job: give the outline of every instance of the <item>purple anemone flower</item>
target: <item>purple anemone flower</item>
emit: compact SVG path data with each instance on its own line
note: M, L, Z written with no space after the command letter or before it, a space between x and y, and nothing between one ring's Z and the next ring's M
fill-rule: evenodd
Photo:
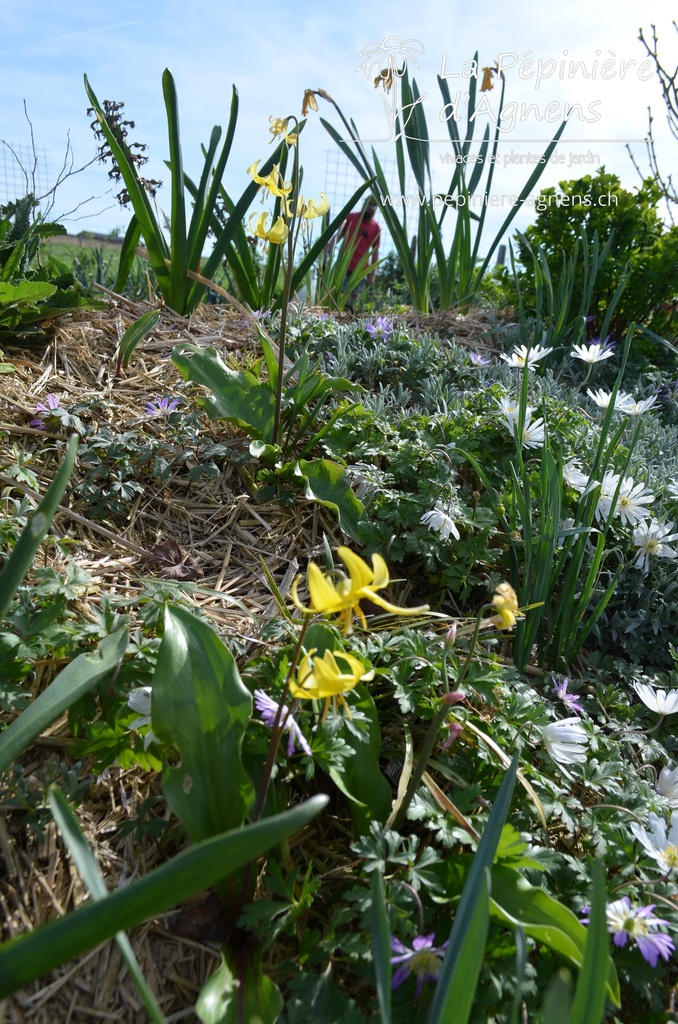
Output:
M439 947L434 945L435 937L432 933L426 936L418 936L414 938L411 948L407 947L395 937L391 935L391 948L396 955L391 958L391 964L397 966L392 978L391 988L395 989L406 981L411 974L417 978L417 986L415 994L415 1000L420 996L425 981L437 981L447 945L447 940Z
M144 410L148 416L166 416L177 409L180 400L177 398L171 400L166 397L148 401L144 406Z
M312 751L300 728L296 722L287 705L284 704L280 719L284 722L283 731L289 732L289 739L287 747L287 756L292 756L295 751L295 742L298 742L305 754L312 757ZM272 728L276 717L279 702L273 699L261 689L254 690L255 705L266 727Z
M377 318L375 323L367 323L363 324L363 328L372 338L379 337L385 338L389 336L393 333L393 323L386 317L381 316Z
M491 364L491 359L487 358L480 353L471 350L468 354L469 361L473 366L482 367L487 366Z
M669 959L675 948L674 942L668 934L658 929L668 924L667 920L654 917L652 913L656 905L640 906L633 906L629 897L625 896L608 904L606 910L608 932L613 935L614 946L624 947L630 938L640 951L642 956L652 967L656 967L660 956L665 960ZM588 916L583 916L582 922L588 925ZM588 915L590 908L584 908L584 913Z
M37 412L49 413L54 410L60 408L60 399L56 396L50 393L46 397L46 405L42 402L38 402L35 407ZM45 423L43 419L39 418L32 419L29 425L34 428L44 430L45 428Z
M565 677L560 684L554 677L553 681L554 685L551 691L565 704L567 708L579 714L583 713L584 709L580 702L580 696L568 693L569 679Z

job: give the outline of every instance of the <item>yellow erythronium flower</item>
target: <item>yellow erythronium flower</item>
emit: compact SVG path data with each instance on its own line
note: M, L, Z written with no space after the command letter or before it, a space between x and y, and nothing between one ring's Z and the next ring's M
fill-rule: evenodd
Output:
M312 219L322 216L329 211L329 203L325 194L320 192L320 201L316 204L315 200L311 199L307 201L303 195L299 196L296 200L290 199L284 200L286 213L288 218L295 216L307 219Z
M269 130L272 135L271 144L281 135L288 145L294 145L297 141L298 137L297 133L287 133L288 122L289 118L276 118L270 115L269 120L271 126Z
M337 550L349 573L348 578L343 574L335 581L331 575L324 574L314 562L309 563L307 574L307 585L310 601L309 608L302 605L297 595L297 589L300 577L295 578L291 592L292 598L297 607L307 613L339 614L344 634L349 635L352 630L351 616L353 611L359 618L363 627L367 630L367 621L360 605L361 599L369 600L391 614L400 615L412 615L428 611L428 605L411 608L403 608L390 603L375 592L389 585L389 573L384 559L378 554L372 555L372 569L356 554L342 545Z
M502 583L496 589L492 604L496 611L492 619L493 624L503 629L508 629L514 627L516 623L516 619L523 617L519 610L517 595L509 583Z
M247 173L251 176L256 183L265 187L274 195L278 197L284 197L288 195L292 188L292 183L284 181L278 169L278 165L274 165L272 171L267 175L262 177L257 172L258 165L261 161L257 160L247 169Z
M268 212L263 212L259 214L254 213L249 216L249 229L252 234L274 244L280 244L284 243L288 235L288 227L280 215L270 229L266 231L266 222L268 218Z
M366 671L358 658L342 651L334 652L327 649L321 658L313 658L316 649L312 649L300 662L297 668L297 682L290 680L290 694L297 699L325 700L325 712L329 706L330 701L346 704L343 694L354 688L360 680L368 681L374 677L374 670Z

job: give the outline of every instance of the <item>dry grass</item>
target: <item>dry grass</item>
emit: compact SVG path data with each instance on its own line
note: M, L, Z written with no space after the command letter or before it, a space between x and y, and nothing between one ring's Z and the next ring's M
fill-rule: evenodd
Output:
M96 522L66 506L54 518L53 534L77 540L72 556L94 581L80 601L79 612L86 618L105 593L133 599L162 567L150 564L142 557L157 543L171 541L196 559L202 576L190 599L214 620L220 631L236 637L253 652L261 642L261 626L277 612L261 563L263 558L284 596L299 566L327 535L332 545L341 541L335 519L316 504L300 500L294 508L256 502L244 477L230 464L218 479L190 482L187 466L165 485L152 483L131 504L124 519ZM247 359L255 353L255 334L239 314L211 305L186 320L164 309L157 327L135 352L127 378L115 378L115 350L123 331L149 307L112 296L106 309L66 317L57 325L53 342L42 352L7 350L4 358L16 365L15 373L0 377L0 464L13 463L12 444L34 457L29 467L38 473L43 493L56 468L52 442L59 437L30 427L37 401L53 392L65 407L98 396L109 411L109 425L121 431L135 427L161 440L164 423L144 416L143 405L149 398L174 394L182 380L168 356L178 342L215 346L224 355ZM147 1019L115 944L108 942L0 1004L0 1024L77 1024L104 1020L141 1024ZM73 909L87 897L53 825L39 842L35 832L18 827L10 809L0 805L0 904L4 916L3 938L15 937ZM164 854L154 839L119 838L118 831L144 799L160 791L157 777L148 773L114 768L91 784L78 813L87 838L96 853L110 889L158 865ZM217 965L218 943L180 937L165 927L167 916L134 929L129 938L168 1021L196 1021L192 1007L201 985ZM461 318L452 312L437 319L414 313L404 318L410 328L456 335L475 349L491 325L483 315ZM68 762L69 731L64 718L25 754L25 777L39 787L38 771L55 751ZM335 872L342 861L333 855L329 822L304 836L304 854ZM225 424L205 424L215 441L226 440L231 448L248 443ZM36 694L49 683L60 666L46 661L33 676L32 689ZM0 473L4 497L28 491ZM57 548L45 548L47 561L63 569Z

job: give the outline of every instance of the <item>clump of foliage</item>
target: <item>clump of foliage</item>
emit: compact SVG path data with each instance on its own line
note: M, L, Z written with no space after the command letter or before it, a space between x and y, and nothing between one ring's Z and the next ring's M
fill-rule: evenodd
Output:
M79 308L95 308L101 305L88 297L69 266L49 253L40 252L42 238L66 234L65 229L61 224L43 222L39 214L33 216L39 201L30 193L14 202L0 207L0 339L22 344L44 341L47 337L46 325L56 317Z
M557 268L563 260L572 256L583 229L591 240L597 232L601 247L611 239L609 251L597 277L590 329L591 337L596 334L625 269L629 268L628 283L620 299L610 326L613 336L623 333L631 323L640 324L660 334L675 332L676 318L672 300L678 295L678 226L665 231L657 208L663 198L661 188L648 177L636 191L624 190L616 174L607 173L602 166L595 174L559 183L559 189L547 188L541 193L542 208L537 214L535 223L527 228L523 239L517 237L517 252L524 269L520 277L525 303L529 306L535 295L531 255L528 246L541 246L552 268ZM581 263L575 272L574 293L579 296L584 288ZM515 289L507 279L508 298L515 297Z

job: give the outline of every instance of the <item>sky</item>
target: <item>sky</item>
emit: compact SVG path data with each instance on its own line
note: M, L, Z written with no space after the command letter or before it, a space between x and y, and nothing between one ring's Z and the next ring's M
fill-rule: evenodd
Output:
M641 26L650 41L652 23L656 24L661 58L671 71L678 63L678 34L671 23L677 12L674 0L597 0L577 0L560 5L528 0L520 4L462 0L378 0L317 5L298 3L254 5L208 0L165 0L161 5L135 0L101 0L96 5L77 0L0 0L0 38L4 42L0 75L0 137L25 158L33 136L38 155L38 184L56 181L70 140L74 170L89 162L97 152L82 77L86 73L97 98L124 101L126 117L136 123L129 139L148 145L145 175L166 182L157 199L162 209L169 209L167 130L161 83L163 69L170 68L177 86L184 167L195 178L202 168L200 148L216 123L226 128L234 83L239 97L238 124L224 182L236 198L248 183L246 167L269 153L269 116L299 115L305 88L327 91L387 166L393 166L395 150L387 107L399 98L373 86L373 79L392 51L418 83L428 124L434 191L446 192L452 168L446 161L452 152L444 116L459 117L463 135L473 54L478 50L478 88L485 68L500 59L505 79L505 102L514 104L512 118L506 118L493 177L487 235L495 235L508 211L511 194L519 193L560 122L567 104L575 106L558 148L534 191L606 165L630 189L640 181L624 146L628 140L641 168L647 167L643 142L651 106L661 168L668 174L678 161L678 141L669 134L659 84L637 35ZM115 202L105 166L96 163L61 183L53 211L71 232L124 230L130 214ZM337 148L319 121L321 116L340 127L332 106L322 101L319 114L311 113L300 141L305 193L342 203L349 183L338 169ZM12 154L0 144L0 203L15 198L18 171ZM491 92L480 94L485 105L476 118L476 137L488 123L494 133L499 82ZM436 76L445 73L455 108L445 110ZM513 224L522 229L534 218L534 210L524 206Z

